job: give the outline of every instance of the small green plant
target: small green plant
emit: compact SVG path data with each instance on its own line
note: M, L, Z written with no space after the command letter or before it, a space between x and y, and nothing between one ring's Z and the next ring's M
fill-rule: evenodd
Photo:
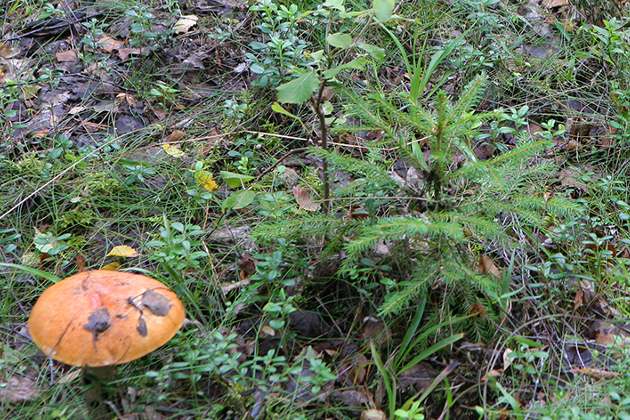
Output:
M247 109L247 104L243 103L239 104L236 100L226 99L223 105L224 113L227 117L237 120L241 120L244 116L244 113Z
M199 226L190 224L185 224L178 222L171 222L164 215L163 224L159 229L159 239L155 239L146 243L154 258L163 263L178 271L193 269L198 269L200 266L200 260L208 257L206 251L196 249L202 245L198 238L205 233Z

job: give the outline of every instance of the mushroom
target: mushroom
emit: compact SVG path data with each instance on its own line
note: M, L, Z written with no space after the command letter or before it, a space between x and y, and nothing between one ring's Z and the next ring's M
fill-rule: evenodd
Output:
M100 383L102 378L113 378L116 365L137 359L160 347L170 340L183 325L185 314L184 308L174 292L158 281L143 275L105 270L97 270L78 273L59 282L44 291L33 307L28 322L31 337L37 346L47 355L60 362L84 368L84 380L88 380L90 375L96 377L96 394L100 393Z

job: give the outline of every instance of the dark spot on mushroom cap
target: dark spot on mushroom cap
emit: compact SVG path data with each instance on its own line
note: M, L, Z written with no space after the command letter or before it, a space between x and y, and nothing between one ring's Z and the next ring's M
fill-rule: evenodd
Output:
M146 323L144 319L141 315L139 318L139 324L137 327L138 332L139 332L142 337L146 337L148 333Z
M109 322L110 318L109 312L107 308L102 308L92 312L88 319L88 323L84 324L83 327L89 331L94 333L94 341L98 341L98 335L106 331L110 326Z
M168 314L169 310L172 305L170 299L159 293L151 289L147 289L143 294L142 303L145 307L149 308L155 315L160 316L165 316Z

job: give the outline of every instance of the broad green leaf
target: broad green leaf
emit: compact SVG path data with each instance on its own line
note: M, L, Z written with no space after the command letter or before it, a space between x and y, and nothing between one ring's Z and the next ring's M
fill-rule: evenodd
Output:
M379 61L384 61L385 57L385 53L384 49L371 44L365 43L357 43L356 46L361 49L362 49L372 56L375 59Z
M221 176L230 188L235 188L243 186L246 183L256 178L251 176L235 173L225 171L221 171L220 174Z
M324 71L323 74L324 78L329 79L333 78L341 71L345 69L350 69L361 70L365 69L364 64L370 61L365 58L356 58L349 62Z
M353 40L351 36L345 33L337 33L331 34L326 37L327 42L332 46L338 48L345 49L349 48L352 44Z
M274 102L271 107L273 111L287 116L299 120L299 117L291 113L283 108L278 102Z
M319 86L319 80L316 71L312 71L302 75L296 79L281 85L277 87L278 93L278 101L281 103L289 103L300 104L305 102L310 98L312 94Z
M384 23L390 20L392 15L393 10L395 6L395 0L373 0L373 7L376 19L380 22Z
M326 7L336 9L342 12L345 12L345 8L343 4L344 0L326 0L323 5Z
M222 206L224 210L227 209L240 209L245 207L252 203L256 196L254 192L250 190L243 190L234 192L229 196L225 200Z

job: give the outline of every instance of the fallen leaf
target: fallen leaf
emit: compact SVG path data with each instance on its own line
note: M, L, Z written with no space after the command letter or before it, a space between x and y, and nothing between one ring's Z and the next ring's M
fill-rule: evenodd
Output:
M367 373L367 367L370 366L370 362L362 353L354 353L340 363L338 370L338 380L345 386L359 385L364 383Z
M569 0L543 0L543 5L548 8L558 7L561 6L568 5L570 4Z
M574 368L569 370L570 372L577 375L578 374L586 375L595 380L610 380L615 378L621 374L618 372L614 372L606 370L594 368Z
M503 370L507 369L516 358L517 357L511 356L510 356L513 352L513 350L507 347L503 354Z
M387 420L387 418L385 414L382 410L376 409L366 409L368 410L364 410L361 414L360 420Z
M40 260L38 255L34 252L25 252L21 257L20 259L22 264L29 267L35 267L39 265Z
M100 268L102 270L106 270L113 271L117 270L120 266L121 264L117 262L112 262Z
M178 158L184 156L185 156L185 152L184 152L179 148L170 144L165 144L162 146L164 151L169 155Z
M247 279L256 272L256 268L258 261L254 258L247 252L243 252L241 256L239 257L238 261L239 275L242 281Z
M574 311L575 311L580 308L584 305L584 290L580 288L576 293L576 294L574 298Z
M58 52L56 54L56 59L60 62L72 62L70 63L78 62L78 57L75 51L71 50L66 50L68 51Z
M499 280L502 276L499 270L490 258L486 255L481 255L479 262L479 269L482 274L490 273Z
M129 246L125 245L118 245L120 246L116 246L106 255L109 256L115 256L127 258L130 258L139 256L139 253L133 248Z
M77 270L80 272L87 271L87 268L85 260L82 254L77 254L76 258L76 262Z
M214 179L211 173L206 171L201 171L197 173L197 180L201 185L204 188L209 191L214 191L218 189L218 185Z
M487 313L485 309L481 303L477 302L469 308L468 313L474 315L475 317L479 317L484 320L487 314Z
M123 47L124 43L123 41L118 41L108 36L104 36L97 41L97 42L101 49L105 51L106 52L111 52L115 50L119 50Z
M40 392L35 381L26 377L11 376L7 381L0 382L0 401L5 401L16 403L30 401L38 397Z
M399 390L404 391L411 387L417 392L420 392L429 387L437 376L437 374L431 365L425 362L420 362L417 364L412 366L399 374L397 384Z
M309 211L316 211L322 208L320 204L311 200L310 193L306 188L300 187L296 185L293 188L293 193L299 206L304 210Z
M188 32L192 26L197 24L199 18L195 15L184 15L175 23L174 28L175 33L179 34L183 34Z
M349 407L360 407L364 406L369 405L370 399L368 395L361 389L356 390L351 390L333 391L332 396L340 401L344 406Z
M176 129L168 136L167 141L168 142L170 143L178 141L187 134L186 133L186 132Z

